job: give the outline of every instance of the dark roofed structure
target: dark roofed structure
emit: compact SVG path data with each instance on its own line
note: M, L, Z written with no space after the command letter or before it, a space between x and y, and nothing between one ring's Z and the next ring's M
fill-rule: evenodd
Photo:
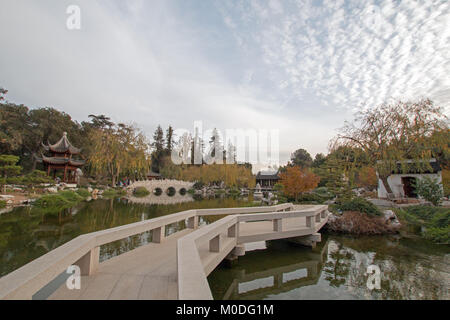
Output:
M51 156L46 156L42 154L41 158L37 157L37 161L43 163L46 167L48 176L53 170L53 176L55 179L57 170L64 170L63 181L75 183L76 181L76 171L80 168L85 164L85 160L75 159L72 158L73 155L80 155L81 149L74 147L70 142L67 137L67 133L65 131L62 138L54 144L50 144L48 141L46 146L45 144L41 143L45 151L51 153Z
M280 180L280 177L278 176L278 172L274 171L259 171L256 176L256 182L257 184L258 182L262 189L271 190L276 183Z
M154 171L150 171L147 175L147 179L150 180L160 180L162 178L161 174L153 172Z

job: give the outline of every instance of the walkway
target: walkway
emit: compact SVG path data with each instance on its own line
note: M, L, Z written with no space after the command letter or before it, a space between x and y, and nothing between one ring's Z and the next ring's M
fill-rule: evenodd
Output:
M102 300L110 299L119 300L141 300L166 299L170 300L177 299L177 281L176 248L177 240L192 231L187 229L176 233L166 238L163 244L151 243L112 258L100 264L97 272L91 276L81 276L81 290L69 290L64 283L49 299L54 300L91 300L89 299Z

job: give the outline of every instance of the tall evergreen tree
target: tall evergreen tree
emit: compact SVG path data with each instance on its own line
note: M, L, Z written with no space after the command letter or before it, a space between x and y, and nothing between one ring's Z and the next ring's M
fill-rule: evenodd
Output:
M153 136L153 141L152 146L154 149L151 156L152 162L152 166L151 164L152 171L159 173L162 165L162 161L164 156L164 147L165 143L164 138L164 134L163 130L159 124Z
M173 133L174 131L172 127L172 126L169 125L168 129L166 131L166 152L168 156L170 156L173 149L174 141Z

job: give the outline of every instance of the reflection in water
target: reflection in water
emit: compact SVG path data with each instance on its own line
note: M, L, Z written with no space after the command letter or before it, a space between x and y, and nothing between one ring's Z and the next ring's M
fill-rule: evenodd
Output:
M84 202L73 208L65 210L48 210L30 206L15 208L11 211L0 215L0 277L14 270L52 250L80 235L157 217L186 210L192 209L245 206L249 203L239 199L229 198L211 199L196 201L191 202L162 205L136 204L125 199L107 199ZM102 261L147 243L151 240L151 231L118 241L101 247L101 261ZM166 236L185 227L184 221L166 227ZM208 217L202 223L214 221L220 217Z
M135 197L131 195L129 196L129 200L134 203L143 204L152 204L167 205L181 203L191 202L195 200L191 195L184 193L185 194L176 193L175 189L171 187L173 189L169 189L167 193L163 193L161 189L157 188L158 189L155 193L151 193L144 197Z
M248 252L231 267L223 264L210 274L208 280L215 299L282 299L286 300L319 299L449 299L450 263L449 249L424 242L410 239L378 237L349 238L340 236L331 236L327 238L324 234L322 243L314 249L292 245L285 241L277 241L267 242L267 249ZM367 267L373 263L381 268L381 289L370 291L367 287L368 274L366 274Z
M299 287L316 283L325 257L327 245L318 246L314 251L293 246L283 241L271 241L266 243L266 250L259 250L247 251L245 256L239 257L237 265L231 268L221 266L211 273L208 279L215 299L266 299L268 295L279 294ZM249 244L252 248L255 245Z

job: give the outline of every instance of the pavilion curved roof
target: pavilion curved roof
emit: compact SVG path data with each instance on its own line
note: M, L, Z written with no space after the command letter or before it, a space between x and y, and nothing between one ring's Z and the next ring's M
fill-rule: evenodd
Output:
M67 153L73 154L75 155L80 153L82 149L74 147L70 142L67 137L67 133L65 131L63 135L63 136L59 141L54 144L50 144L48 140L46 145L45 146L42 142L42 147L47 151L51 151L57 153Z
M69 158L55 157L47 157L43 155L42 156L42 161L45 163L56 165L63 165L67 164L75 167L79 167L84 165L86 161L82 160L74 160Z

